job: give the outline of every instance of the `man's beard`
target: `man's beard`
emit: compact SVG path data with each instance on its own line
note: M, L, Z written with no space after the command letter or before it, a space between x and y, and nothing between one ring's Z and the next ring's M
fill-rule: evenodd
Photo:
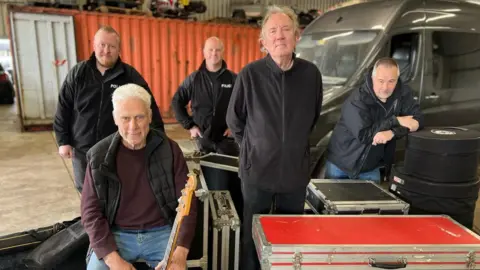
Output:
M97 62L100 66L108 69L113 67L115 65L116 61L112 60L106 60L100 61L102 60L97 60Z

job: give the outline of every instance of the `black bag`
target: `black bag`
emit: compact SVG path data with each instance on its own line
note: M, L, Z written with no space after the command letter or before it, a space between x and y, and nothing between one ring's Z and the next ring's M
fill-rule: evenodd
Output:
M73 220L55 224L51 226L15 233L0 237L0 256L2 256L19 252L32 249L36 247L49 238L53 235L74 223L80 219L79 217Z
M73 254L81 250L88 244L88 236L83 227L80 219L73 224L52 236L37 247L23 259L23 263L29 268L38 269L52 269L59 265L69 258ZM84 257L87 254L83 254Z

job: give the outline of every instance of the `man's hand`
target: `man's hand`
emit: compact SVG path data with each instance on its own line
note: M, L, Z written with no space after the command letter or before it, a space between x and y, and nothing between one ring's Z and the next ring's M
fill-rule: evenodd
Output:
M374 137L373 140L372 145L385 144L392 139L394 135L392 131L391 130L387 130L387 131L378 132Z
M199 128L196 126L192 127L189 131L190 131L191 138L195 138L198 137L202 138L201 132Z
M183 247L178 246L175 250L172 256L171 263L166 270L182 270L186 269L187 263L187 257L189 250ZM165 263L164 261L163 261L159 263L155 269L156 270L161 270Z
M73 157L73 151L71 146L69 145L63 145L59 147L59 155L63 158L67 158L69 159Z
M108 266L110 270L136 270L133 265L129 263L122 258L117 251L114 251L104 257L104 261L107 266Z
M413 119L413 116L403 116L401 117L397 117L398 122L399 120L400 125L405 127L409 129L411 133L412 132L416 132L419 127L419 124L417 120Z
M227 129L224 133L223 136L227 137L231 137L232 135L231 131L229 130L231 129Z

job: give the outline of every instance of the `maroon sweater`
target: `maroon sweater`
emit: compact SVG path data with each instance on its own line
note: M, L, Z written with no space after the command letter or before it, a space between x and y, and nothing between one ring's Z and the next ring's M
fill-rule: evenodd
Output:
M118 149L116 161L117 169L117 175L121 183L120 199L114 225L123 229L147 229L166 225L167 221L165 220L154 196L147 177L147 162L145 148L138 150L131 150L121 144ZM107 220L101 208L93 185L91 170L87 165L86 175L81 200L81 210L82 222L90 240L90 244L98 258L102 258L112 252L118 250ZM170 140L173 156L174 175L176 191L176 196L179 198L188 178L188 169L182 151L176 142ZM189 248L195 232L197 207L197 200L194 196L189 215L184 218L177 241L178 246Z

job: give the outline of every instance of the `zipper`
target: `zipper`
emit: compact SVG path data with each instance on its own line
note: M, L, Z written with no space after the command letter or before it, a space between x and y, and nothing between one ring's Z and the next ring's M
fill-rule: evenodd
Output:
M97 136L96 140L99 141L100 139L100 120L102 112L103 99L104 91L104 83L102 79L102 81L101 96L100 101L98 117L97 122Z
M364 164L365 164L366 158L368 155L372 145L370 143L362 155L361 159L361 163L359 167L357 168L353 177L353 178L357 178ZM396 102L395 100L391 108L387 111L387 109L377 100L379 99L374 96L376 102L383 108L385 112L385 116L388 116L393 107L394 109ZM367 80L367 88L368 86L369 90L371 94L373 92L373 88L372 90Z
M359 167L357 168L353 177L354 179L357 178L360 172L360 171L365 163L367 157L372 145L370 144L369 144L366 149L362 155L361 159L361 163Z
M285 142L285 72L282 72L282 90L281 94L282 102L282 144L286 143Z
M209 78L211 87L213 102L213 116L215 116L216 112L216 108L217 98L214 87L213 83Z
M214 84L210 78L210 77L207 73L207 77L210 83L211 89L212 89L213 107L213 116L215 116L216 112L216 108L218 100L218 98L217 93L216 93L214 88ZM222 69L217 76L218 79L225 71L225 69ZM220 91L218 94L219 95L221 95Z
M101 173L106 177L112 180L118 184L118 194L115 199L114 203L113 208L112 225L115 220L119 204L121 188L122 186L120 181L116 175L112 173L105 169L103 169L104 165L100 165L102 166L100 170ZM107 195L108 197L108 191L109 193L108 187L106 189Z
M216 97L213 86L214 86L214 85L211 79L209 74L208 73L203 75L206 76L211 88L212 101L213 105L212 103L213 109L213 116L215 116L216 110Z

